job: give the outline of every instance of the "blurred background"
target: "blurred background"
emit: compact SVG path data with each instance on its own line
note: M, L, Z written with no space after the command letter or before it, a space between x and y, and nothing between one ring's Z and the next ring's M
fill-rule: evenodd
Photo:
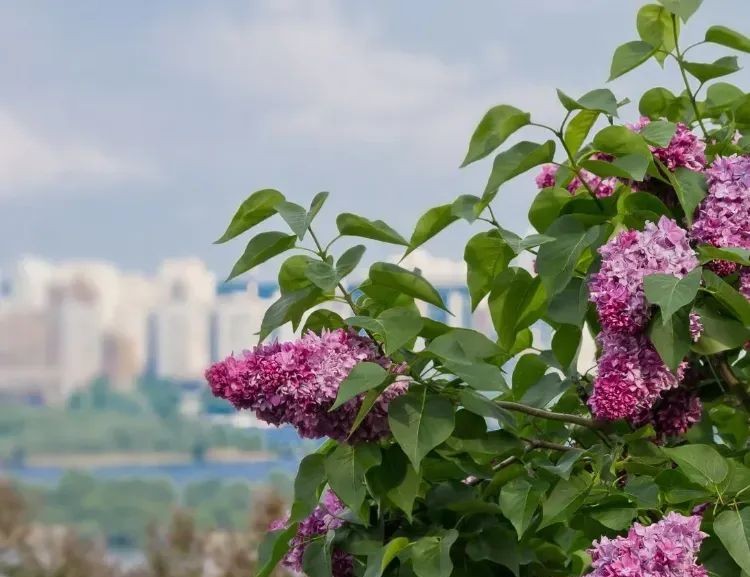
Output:
M425 208L483 190L488 164L457 170L476 122L493 104L510 103L530 111L537 122L560 122L555 87L575 96L604 85L613 48L635 37L636 1L569 0L441 2L338 0L191 0L110 2L5 0L0 3L0 304L0 575L79 577L106 575L225 577L251 574L254 544L272 518L282 515L299 458L317 446L287 429L274 429L210 396L202 375L209 363L254 345L264 310L277 294L273 262L230 284L221 282L243 249L242 242L212 246L240 202L253 190L273 186L305 206L315 192L331 190L317 233L331 239L335 213L346 211L386 220L405 236ZM424 309L436 319L492 333L486 308L470 314L461 251L470 229L458 224L405 261L421 271L440 289L455 317ZM708 0L687 29L685 42L700 38L706 26L721 23L750 32L750 9L745 0ZM535 193L532 174L504 189L496 211L501 225L525 233L527 207ZM616 95L636 101L651 84L680 90L676 72L650 62L637 74L611 83ZM365 260L399 258L375 246ZM294 337L287 326L273 335L281 340ZM734 82L747 85L748 73L742 70ZM638 113L632 104L624 109L632 121Z

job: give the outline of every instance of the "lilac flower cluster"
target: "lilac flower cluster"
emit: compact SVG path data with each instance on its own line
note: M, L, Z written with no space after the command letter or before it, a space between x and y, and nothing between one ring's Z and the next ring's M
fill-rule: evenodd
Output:
M634 334L643 330L650 316L643 288L643 277L656 273L670 274L682 277L698 265L697 257L688 243L687 233L672 220L662 216L657 225L648 222L643 232L630 230L622 232L600 249L602 264L599 272L593 275L590 285L590 299L595 304L602 326L605 330L621 333Z
M696 393L684 387L680 387L665 392L653 407L630 421L636 426L643 426L650 423L660 438L683 435L687 432L692 425L699 422L702 415L703 407L700 399Z
M717 157L707 171L709 189L708 194L701 204L691 232L692 237L700 242L718 247L731 247L750 248L750 157L733 155L729 157ZM726 261L712 262L712 267L718 274L725 275L735 272L739 265Z
M678 123L676 131L668 145L664 147L649 146L653 155L671 171L675 171L678 167L684 167L694 171L700 172L704 170L706 162L705 150L706 146L704 141L694 134L689 127L682 123ZM639 132L652 121L646 117L641 117L638 122L630 126L633 131Z
M646 300L643 285L643 277L656 272L682 277L698 265L697 257L689 245L686 231L665 216L657 224L647 223L643 231L624 231L598 250L603 258L599 272L593 275L590 284L590 299L596 306L602 330L598 338L602 351L598 364L598 372L589 404L597 418L612 420L643 418L665 392L677 387L683 376L685 364L681 365L674 374L668 369L644 332L650 317L650 308ZM695 339L702 329L699 317L691 315L691 333Z
M297 573L302 573L304 554L308 544L317 537L324 537L328 531L340 528L345 522L340 517L341 513L345 510L345 506L333 492L329 490L324 495L322 501L309 516L299 523L297 531L290 543L290 549L282 560L283 566ZM354 573L353 557L344 551L334 548L331 555L332 577L351 577ZM279 519L271 524L270 531L285 529L288 519Z
M684 365L680 366L675 375L666 367L650 341L644 334L632 335L605 331L600 332L598 339L603 351L598 361L598 372L593 392L588 401L591 408L597 418L612 420L627 418L635 418L651 408L664 392L677 387L683 375Z
M692 342L698 342L703 334L704 328L700 315L693 311L691 311L689 315L689 329L691 337Z
M611 196L616 189L619 182L615 177L602 178L586 170L580 169L580 178L576 176L570 181L566 187L571 194L574 194L584 187L584 182L594 193L596 197L603 198ZM537 176L535 180L539 189L550 187L555 185L555 178L559 167L551 163L543 166L541 171ZM597 153L592 157L601 160L611 160L611 157Z
M590 551L593 570L587 577L707 577L707 570L697 562L697 556L702 541L707 535L700 531L701 516L695 515L688 517L672 512L659 522L646 526L636 523L631 527L626 537L611 539L604 537L594 543Z
M381 356L374 342L349 330L339 329L317 335L311 332L294 342L260 345L238 357L229 357L206 370L206 377L215 396L229 400L237 409L251 409L263 421L276 425L287 423L295 427L301 436L307 438L329 437L341 441L346 441L362 402L362 395L352 399L334 411L329 411L336 399L340 383L344 380L355 365L363 361L376 362L395 372L399 371L387 357ZM390 401L406 390L406 383L398 382L388 387L381 395L358 429L348 440L352 442L375 440L388 435L387 408Z

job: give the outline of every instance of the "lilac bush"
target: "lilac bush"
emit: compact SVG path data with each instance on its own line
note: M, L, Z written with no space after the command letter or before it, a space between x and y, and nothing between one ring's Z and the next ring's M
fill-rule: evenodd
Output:
M503 103L488 110L471 136L463 167L494 155L486 188L426 210L407 239L387 223L347 212L336 217L336 233L324 238L316 221L329 193L318 193L307 208L287 200L277 189L260 189L243 202L219 242L227 242L275 218L285 230L265 230L252 237L229 277L241 275L269 259L292 251L279 266L280 295L262 318L259 344L209 367L205 375L213 393L272 425L294 427L300 436L322 440L318 449L301 460L288 516L274 524L259 552L259 577L268 577L278 564L309 577L693 577L750 575L750 193L750 95L723 79L740 69L735 55L708 61L699 57L705 44L750 54L750 38L725 26L711 26L701 40L686 47L681 35L703 0L660 0L639 9L635 28L638 38L615 49L609 78L613 80L650 61L677 70L678 88L649 88L633 105L607 88L596 88L576 98L558 91L564 119L555 127L532 120L531 113ZM482 305L490 312L491 335L430 318L425 310L451 312L425 271L407 269L401 260L363 265L367 247L352 240L398 247L405 257L460 220L478 229L465 243L466 289L473 310ZM507 186L516 176L534 171L537 180L528 215L535 232L524 237L505 228L494 211L499 195L528 193L523 185ZM276 330L289 323L300 337L292 342L276 342Z

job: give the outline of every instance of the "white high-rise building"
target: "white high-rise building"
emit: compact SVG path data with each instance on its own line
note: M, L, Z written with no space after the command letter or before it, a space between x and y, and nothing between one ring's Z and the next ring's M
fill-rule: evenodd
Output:
M211 362L210 345L210 336L211 310L215 296L216 277L206 268L204 263L198 259L168 260L161 265L157 278L157 308L154 316L156 337L155 366L157 377L179 380L200 380L204 372Z
M263 317L265 312L271 301L259 298L257 287L254 283L249 283L245 292L237 292L219 296L214 309L214 325L216 337L215 344L215 355L218 360L251 348L257 343Z

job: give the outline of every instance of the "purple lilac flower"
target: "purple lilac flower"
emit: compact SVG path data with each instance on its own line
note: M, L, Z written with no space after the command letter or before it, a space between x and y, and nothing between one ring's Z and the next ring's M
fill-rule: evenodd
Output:
M341 513L345 510L345 506L333 492L329 490L324 494L322 501L307 518L300 522L296 534L290 542L290 549L282 560L282 566L301 574L303 567L303 558L308 543L315 538L323 536L330 530L339 529L345 522L341 518ZM331 561L333 577L351 577L354 573L353 556L339 549L333 548ZM280 530L286 527L288 519L280 519L273 522L269 528L272 531Z
M703 406L697 393L684 387L679 387L665 392L652 409L645 411L630 421L634 426L643 426L649 423L653 425L656 432L661 438L666 437L683 435L695 424L701 421Z
M605 331L601 332L598 338L603 351L598 361L598 371L588 403L597 418L608 420L635 418L649 410L664 392L677 387L683 375L686 363L677 368L676 374L671 372L664 363L648 338L644 334L632 335Z
M619 180L614 177L603 178L581 168L580 173L581 178L575 177L570 181L566 187L571 194L574 194L584 187L582 180L591 188L597 198L603 198L611 196L614 192L619 184ZM548 164L543 166L541 171L537 176L535 180L539 189L550 187L555 185L555 179L558 169L557 165ZM592 156L593 159L611 161L613 157L601 153L597 153Z
M698 265L698 259L688 243L687 233L672 220L662 216L657 225L648 222L643 232L630 230L622 232L598 250L602 257L600 271L593 275L590 284L590 299L595 305L604 330L634 334L644 329L649 318L649 307L643 289L643 277L655 273L671 274L681 278Z
M697 515L687 517L672 511L659 522L646 526L636 523L630 528L626 537L621 536L614 539L604 537L594 542L590 551L593 570L588 577L707 577L707 570L696 561L701 543L707 535L700 531L701 517Z
M671 171L675 171L678 167L684 167L694 171L700 172L704 170L706 162L705 152L706 144L688 128L684 123L678 123L676 131L668 145L664 147L649 146L654 156L658 159ZM639 132L652 121L647 117L641 117L638 122L629 126L633 131Z
M733 155L729 157L717 157L707 172L709 189L708 194L699 207L690 235L699 242L719 247L731 247L750 248L750 157ZM716 273L724 276L736 271L740 265L726 261L713 261L712 266Z
M743 268L740 274L740 292L750 301L750 268Z
M392 366L391 360L380 355L374 341L348 330L339 329L317 335L311 332L294 342L260 345L238 357L229 357L206 370L206 377L215 396L229 400L237 409L251 409L261 420L275 425L290 424L305 438L329 437L341 441L346 441L362 401L362 395L356 397L334 411L328 412L336 398L339 386L356 364L363 361L376 362L396 372L401 368ZM358 429L349 440L353 442L375 440L388 435L387 408L390 401L406 390L406 384L398 381L384 391Z

